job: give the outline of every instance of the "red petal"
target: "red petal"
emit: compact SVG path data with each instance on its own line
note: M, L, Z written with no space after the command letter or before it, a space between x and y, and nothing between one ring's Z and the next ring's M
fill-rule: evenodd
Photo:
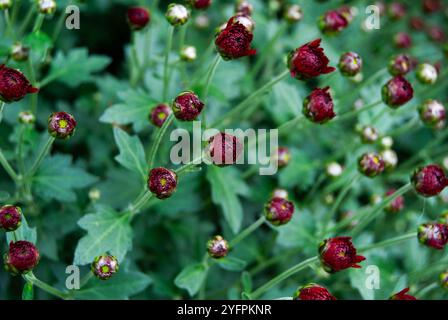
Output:
M39 92L40 89L39 88L31 87L28 89L28 93L32 93L31 94Z

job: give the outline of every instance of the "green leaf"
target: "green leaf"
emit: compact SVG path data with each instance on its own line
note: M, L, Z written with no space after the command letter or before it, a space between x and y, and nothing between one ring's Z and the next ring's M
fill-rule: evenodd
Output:
M194 296L198 292L202 285L206 277L208 269L205 265L201 263L189 265L183 269L181 273L176 277L175 281L175 285L180 288L184 289L188 291L190 296Z
M213 203L220 205L223 210L224 216L233 233L237 233L241 228L243 217L243 212L241 204L238 197L238 194L246 194L247 190L242 180L230 173L232 168L220 168L216 166L209 166L207 170L207 178L210 183L212 190L212 199Z
M253 288L252 277L250 273L246 271L244 271L241 276L241 280L242 286L244 292L251 292Z
M97 181L96 177L73 165L71 156L58 154L54 156L46 158L43 162L36 175L33 179L33 186L38 195L48 200L55 199L61 201L72 202L76 200L76 195L73 189L84 188L92 184Z
M122 102L114 105L107 109L100 118L100 122L121 124L122 125L133 124L135 130L139 131L145 127L147 127L148 121L147 119L151 106L157 102L141 90L128 90L117 94Z
M33 55L33 61L36 61L36 59L42 60L47 53L49 49L53 47L53 41L46 33L41 31L37 31L29 34L24 38L23 43L26 47L30 48L31 52Z
M116 256L120 263L128 251L132 246L132 229L130 225L130 218L128 214L120 214L110 208L103 206L97 206L97 213L92 213L86 215L78 221L78 225L83 229L87 231L87 235L80 239L75 251L74 262L75 265L83 265L91 263L96 256L106 253Z
M224 257L226 258L219 259L218 263L221 268L225 269L225 270L238 272L244 270L247 264L247 262L243 260L233 257Z
M34 296L33 284L30 282L26 282L23 288L22 295L22 300L33 300Z
M6 235L8 245L11 241L15 242L14 234L16 235L18 241L19 240L25 240L30 242L34 244L36 244L37 238L37 232L35 226L34 228L30 228L24 215L22 215L22 219L21 226L13 233L14 232L7 232Z
M145 157L145 152L142 144L138 136L130 136L124 131L119 128L114 128L114 133L115 141L120 152L120 154L114 158L124 167L141 175L145 179L147 172Z
M108 299L112 300L124 299L128 299L132 296L146 289L152 282L152 278L143 273L135 271L124 272L120 271L107 281L103 281L93 278L84 286L79 290L74 290L73 293L75 299L92 299L97 300Z
M60 51L57 53L51 65L51 68L47 77L42 80L43 85L47 84L52 81L57 80L64 83L72 88L76 87L85 82L94 81L93 74L102 70L110 64L111 60L109 57L100 55L91 55L89 56L87 48L75 48L66 55Z
M288 166L281 170L279 174L280 185L285 188L291 188L297 186L302 190L307 190L310 185L315 182L315 178L316 172L313 162L306 154L297 152L293 152L292 159Z

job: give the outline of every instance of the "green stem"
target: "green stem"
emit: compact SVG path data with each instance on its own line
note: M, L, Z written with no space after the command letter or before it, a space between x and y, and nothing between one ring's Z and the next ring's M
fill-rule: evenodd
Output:
M66 293L61 291L42 281L35 277L35 276L31 271L31 273L24 275L25 280L29 281L30 282L35 286L43 290L52 295L62 299L67 299L69 295Z
M152 198L153 194L147 190L142 196L138 197L130 207L130 211L132 215L134 215L140 212L140 211L148 202L151 198Z
M240 242L246 238L248 236L262 225L266 222L264 221L266 221L264 216L262 216L252 224L244 230L238 234L235 238L230 241L229 245L231 248L235 246Z
M66 15L64 7L61 12L52 36L53 43L55 43L59 36L64 26ZM70 5L71 5L71 1L67 4Z
M350 95L346 95L349 97L357 97L363 88L367 87L369 85L385 74L387 73L387 68L382 68L384 69L381 69L371 76L359 85L354 91L350 92ZM347 100L348 99L345 99L341 102L345 102L343 104L345 105Z
M215 74L217 68L221 60L222 60L220 54L216 54L216 56L207 73L206 80L204 88L203 97L205 102L206 98L207 99L210 86L213 78Z
M173 114L170 114L166 119L162 126L158 131L149 154L149 168L152 169L154 165L155 159L155 157L160 146L162 140L168 128L174 119L174 118Z
M224 125L234 117L240 115L247 105L254 103L266 93L270 91L276 84L286 78L289 74L289 70L286 70L274 78L273 79L257 90L240 103L210 127L216 128L220 127Z
M174 26L170 26L168 32L167 44L166 48L164 64L164 75L163 79L164 83L163 90L163 101L166 101L168 97L169 86L170 82L169 62L169 58L171 51L172 46L174 31Z
M35 12L35 6L33 5L31 5L19 29L19 34L22 35L26 30L32 19Z
M16 183L20 181L20 178L11 166L5 157L2 150L0 148L0 163L8 174L12 179Z
M35 23L33 29L33 33L40 31L41 28L44 20L45 19L45 15L41 13L39 13L35 21Z
M403 235L398 236L387 240L376 243L359 248L359 251L364 252L375 249L382 248L389 246L406 241L410 239L417 239L417 232L410 232Z
M27 172L27 177L31 177L35 174L45 157L48 153L55 139L53 136L49 136L49 137L46 143L42 149L41 150L28 173Z
M183 174L184 172L189 170L191 168L197 165L201 164L202 156L201 154L201 156L196 159L195 159L175 170L176 174L179 175ZM197 163L198 162L200 163Z
M80 288L83 288L89 281L93 276L93 272L89 271L81 280L80 284Z
M5 32L7 36L11 35L13 39L15 39L14 30L12 25L10 16L9 11L8 9L5 9L4 12L5 21L6 25L6 32Z
M130 82L132 87L135 87L139 79L139 72L140 74L139 68L140 70L139 65L140 65L136 48L137 36L137 32L132 32L132 39L130 51L131 57L130 56L131 63Z
M314 263L318 261L318 257L316 256L311 258L310 258L290 268L272 279L254 291L251 295L252 299L257 299L264 293L273 287L295 274L309 266Z
M335 119L335 121L330 122L333 123L339 121L346 120L354 117L361 113L369 110L383 103L382 100L380 100L375 102L374 102L366 106L364 106L356 110L353 110L343 113Z
M6 104L5 102L1 101L0 104L0 123L2 122L3 118L3 114L4 108Z

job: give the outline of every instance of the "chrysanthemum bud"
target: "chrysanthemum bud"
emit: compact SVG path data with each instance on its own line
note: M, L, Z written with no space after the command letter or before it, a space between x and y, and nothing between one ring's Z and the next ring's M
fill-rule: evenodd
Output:
M446 40L445 34L444 31L441 27L437 26L431 26L431 27L427 29L427 33L430 39L435 42L442 43Z
M5 269L9 272L13 274L23 274L27 273L36 267L39 262L40 257L39 252L35 245L30 242L26 241L19 241L13 242L11 241L9 245L9 249L4 258Z
M325 287L312 283L298 288L293 297L293 300L337 300Z
M197 16L196 17L194 20L194 26L198 29L202 30L208 28L210 25L210 21L209 17L205 14L201 14Z
M159 199L164 199L168 198L176 191L177 183L177 175L174 171L161 167L155 168L150 170L148 181L148 187L151 192Z
M409 34L405 32L398 32L394 37L394 42L396 46L396 47L404 49L411 47L412 43L412 40Z
M222 236L218 235L216 236L215 236L207 242L207 249L210 257L211 257L215 259L219 259L227 256L229 251L229 244Z
M372 126L365 126L361 129L360 133L362 142L370 144L375 142L378 140L379 136L378 131Z
M98 201L101 197L101 192L100 190L96 188L93 188L89 190L88 196L91 201L94 202Z
M384 162L386 171L390 171L394 169L397 166L398 162L398 157L395 151L391 149L386 149L382 151L381 151L380 155L382 158Z
M406 15L406 8L403 3L398 2L394 2L390 4L388 9L388 13L391 19L396 20L398 20L402 18Z
M394 142L392 137L388 136L384 136L386 137L382 137L380 141L380 146L384 149L390 149L393 145Z
M212 3L212 0L187 0L187 2L190 6L194 8L194 9L203 10L207 9Z
M383 172L385 168L385 164L383 159L379 154L373 153L365 153L359 158L358 163L358 168L359 172L366 176L371 178L375 177Z
M27 60L29 56L29 51L30 51L28 47L26 47L19 43L16 44L11 47L11 55L12 59L18 62L22 62Z
M107 280L111 278L119 269L119 265L118 261L116 257L111 255L100 255L102 256L95 257L95 258L91 265L91 270L92 272L98 279L103 280Z
M285 20L289 23L291 24L299 22L303 17L303 12L300 6L296 4L290 4L285 8L284 15L283 15Z
M197 54L196 47L192 46L184 46L180 51L180 58L182 61L189 62L196 60L197 56Z
M250 15L238 14L237 14L231 18L231 22L232 24L239 23L243 25L249 32L253 32L255 29L255 22L251 17Z
M444 170L440 166L436 165L429 165L424 167L420 167L415 170L411 177L411 181L413 185L416 192L421 195L425 197L430 197L438 195L446 186L448 182Z
M397 108L403 105L412 99L414 93L412 85L402 76L396 76L387 82L382 88L382 99L385 104L392 108Z
M397 213L401 211L404 207L405 203L404 201L404 197L400 195L401 196L398 196L390 202L388 206L385 207L386 212L391 213ZM386 192L386 197L389 196L393 195L396 191L396 189L391 189Z
M419 17L411 17L410 21L409 22L410 27L414 30L419 31L424 30L425 26L425 23L423 19Z
M3 10L11 8L12 4L12 0L0 0L0 10Z
M177 4L173 3L169 5L165 15L169 23L174 26L179 26L183 25L187 22L190 17L190 13L188 9L184 6L180 4Z
M423 84L433 84L437 81L438 73L435 67L432 65L428 63L423 63L419 65L418 66L416 72L417 79Z
M413 296L406 293L409 291L409 288L406 288L401 291L393 295L388 299L391 300L418 300Z
M60 139L67 139L74 135L77 123L74 117L70 114L66 112L54 112L49 116L48 121L48 132L54 137Z
M326 205L332 205L334 203L335 199L334 194L330 193L324 196L324 201Z
M162 103L154 107L151 111L149 115L149 119L151 123L158 127L161 128L168 117L172 112L171 108L166 104Z
M39 0L38 2L39 12L43 14L52 14L56 11L57 5L55 1L53 0Z
M448 289L448 271L444 271L446 272L442 272L439 277L441 286L446 289Z
M318 88L314 89L310 95L303 101L303 109L302 111L306 118L315 123L323 124L334 118L336 115L334 111L334 107L332 98L329 92L329 86L322 89Z
M251 3L249 1L245 0L238 0L235 8L236 13L241 13L247 15L251 15L253 11L253 7Z
M279 147L274 151L272 156L276 159L279 168L283 168L287 166L289 163L291 159L291 155L290 150L286 147Z
M16 206L10 205L6 205L0 208L0 228L1 228L8 232L17 230L20 227L22 219L22 212L21 208Z
M425 124L433 128L439 129L444 128L446 115L445 108L439 101L430 99L425 101L422 105L420 105L418 109L421 121Z
M358 8L354 6L345 5L336 10L345 17L349 24L350 23L351 23L356 15L359 13Z
M23 124L33 124L35 121L36 120L34 115L32 112L28 111L21 111L18 116L19 122Z
M288 191L284 189L276 188L272 193L272 198L277 198L288 199Z
M361 71L362 67L362 60L360 56L356 53L354 52L348 52L341 55L338 66L340 70L341 73L345 76L352 77L356 75Z
M319 17L318 25L322 33L329 35L334 35L340 32L344 29L349 25L349 21L347 19L342 13L337 10L332 10L327 12L323 15Z
M365 260L365 257L357 255L357 250L353 245L350 237L336 237L325 240L320 244L319 249L319 254L321 262L323 266L326 271L331 273L340 271L351 267L356 268L361 268L358 263Z
M427 223L421 224L418 228L418 236L419 242L425 245L439 250L443 249L448 242L448 226L444 224L433 222L429 222L431 223Z
M422 3L422 7L425 13L433 13L443 9L443 5L441 0L423 0Z
M329 177L334 178L341 176L343 172L343 168L339 163L335 162L330 162L332 163L327 164L326 169L326 173Z
M402 76L408 73L411 69L411 62L409 56L405 54L401 54L394 57L389 61L388 68L389 73L394 76L402 75Z
M274 197L265 205L264 211L266 220L272 224L277 226L286 224L291 220L294 212L294 204L284 198Z
M127 19L130 26L133 30L140 30L146 27L150 21L150 14L149 10L143 7L130 7L127 12Z
M29 81L20 71L10 68L9 68L4 65L0 65L0 100L7 103L21 100L28 94L37 93L39 90L33 87Z
M328 57L324 54L324 50L320 47L321 39L316 39L290 52L288 56L287 63L289 69L292 77L302 80L313 78L321 75L330 73L337 70L333 67L328 66L329 61Z
M213 164L220 166L225 166L235 164L241 154L243 147L241 143L238 138L232 135L221 132L210 138L206 149L206 153Z
M196 119L200 114L204 108L204 104L194 92L190 91L184 91L177 96L172 103L172 109L176 118L182 121L192 121Z
M234 16L229 19L224 29L217 34L215 40L215 45L217 50L223 59L228 60L237 59L246 56L254 55L257 51L251 48L251 44L253 39L253 35L251 25L241 24L245 22L252 21L247 18L243 21L237 17L242 17L240 16Z
M374 195L371 195L370 199L370 203L373 205L379 204L383 199L383 197L377 194L372 194Z

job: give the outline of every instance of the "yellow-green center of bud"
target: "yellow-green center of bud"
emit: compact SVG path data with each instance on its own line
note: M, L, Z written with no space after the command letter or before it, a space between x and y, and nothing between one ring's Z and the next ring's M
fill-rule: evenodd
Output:
M161 121L162 120L166 119L166 114L162 112L161 111L158 115L158 117Z
M58 123L60 128L65 129L68 125L68 124L67 120L62 119L61 121L60 119Z

